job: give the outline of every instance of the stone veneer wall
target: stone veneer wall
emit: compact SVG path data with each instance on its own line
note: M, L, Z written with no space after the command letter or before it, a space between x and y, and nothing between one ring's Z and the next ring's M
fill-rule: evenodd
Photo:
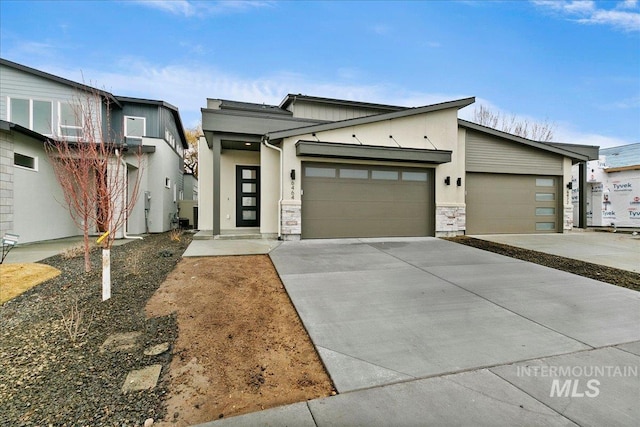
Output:
M281 232L283 240L300 240L301 236L301 202L296 200L282 200Z
M13 180L14 176L13 161L13 143L10 138L10 134L5 132L0 132L0 237L13 230L13 202L14 198L13 189Z
M440 205L436 207L436 237L450 237L465 234L466 226L466 206L452 206Z

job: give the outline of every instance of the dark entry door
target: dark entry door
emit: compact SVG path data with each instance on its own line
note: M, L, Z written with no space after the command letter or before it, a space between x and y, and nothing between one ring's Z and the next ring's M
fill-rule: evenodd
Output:
M258 227L260 224L260 202L259 198L260 192L260 166L236 166L236 227Z

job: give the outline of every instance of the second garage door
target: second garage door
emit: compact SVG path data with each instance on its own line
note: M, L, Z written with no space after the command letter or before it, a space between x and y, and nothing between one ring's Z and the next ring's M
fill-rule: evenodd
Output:
M424 169L343 164L309 163L303 163L302 196L302 238L384 237L397 236L434 236L434 209L435 203L434 190L433 169Z
M561 177L505 174L475 173L466 173L466 234L548 233L562 231L562 225L560 219L560 199L562 195L558 190Z

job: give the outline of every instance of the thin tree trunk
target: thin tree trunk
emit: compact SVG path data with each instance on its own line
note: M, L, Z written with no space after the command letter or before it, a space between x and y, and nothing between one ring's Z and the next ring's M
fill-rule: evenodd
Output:
M110 267L110 249L104 248L102 251L102 300L105 301L111 297L111 290Z

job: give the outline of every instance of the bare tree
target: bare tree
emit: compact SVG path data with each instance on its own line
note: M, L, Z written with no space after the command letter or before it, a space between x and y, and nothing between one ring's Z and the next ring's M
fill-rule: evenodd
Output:
M194 128L185 130L185 134L189 147L184 153L184 161L185 171L192 174L197 178L198 176L198 142L199 138L203 133L201 124L199 124Z
M555 124L551 123L546 120L542 122L532 122L526 119L520 119L514 114L506 115L493 111L482 105L474 109L473 121L481 125L493 128L525 138L537 141L545 142L549 142L553 140Z
M95 91L75 98L69 107L73 112L72 124L65 122L65 128L71 129L73 133L63 132L46 144L48 155L64 195L66 204L74 221L83 231L85 255L85 271L91 271L90 256L89 235L96 231L103 233L99 241L103 246L103 300L110 298L110 250L119 229L124 230L128 217L136 203L141 179L142 165L141 146L128 151L123 138L116 138L112 131L109 99L102 96L99 91ZM127 151L134 156L134 167L130 177L125 155Z

